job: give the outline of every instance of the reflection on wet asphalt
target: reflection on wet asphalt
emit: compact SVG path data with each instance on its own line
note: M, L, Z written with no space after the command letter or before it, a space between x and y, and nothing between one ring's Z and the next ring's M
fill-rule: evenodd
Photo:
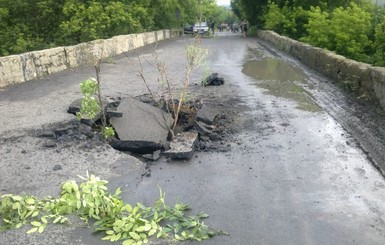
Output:
M252 60L245 63L242 72L247 75L256 79L255 85L268 90L267 94L292 100L298 104L296 108L308 111L316 112L322 110L314 101L309 93L303 88L302 84L306 82L306 76L302 70L278 58L266 58L258 60Z

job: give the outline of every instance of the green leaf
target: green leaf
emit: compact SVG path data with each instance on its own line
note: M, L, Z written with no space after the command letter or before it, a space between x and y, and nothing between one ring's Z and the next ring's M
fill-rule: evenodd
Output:
M179 234L174 234L175 239L181 241L186 239L182 239L184 238L178 235Z
M15 201L22 201L23 198L21 196L15 195L16 196L11 196L11 198Z
M35 202L34 198L30 197L26 199L25 202L29 205L31 205L35 203Z
M122 211L126 211L130 213L132 212L132 206L129 204L127 204L123 206Z
M129 232L129 235L134 239L138 241L139 240L141 240L141 237L135 232Z
M41 216L41 220L43 223L47 223L48 222L46 218L43 216L42 218Z
M30 234L38 231L38 227L35 227L31 229L26 232L28 234Z
M103 237L102 240L110 240L112 236L113 235L110 235Z
M210 216L204 213L201 213L196 216L199 218L207 218Z
M148 234L149 237L154 235L156 233L157 229L151 229Z
M135 240L131 239L129 239L124 241L123 241L122 245L131 245L135 243Z
M44 225L43 225L38 228L38 232L41 233L43 232L46 226Z
M61 220L61 219L60 215L59 217L56 217L53 222L55 224Z
M39 227L42 225L40 222L36 221L32 221L31 224L31 225Z

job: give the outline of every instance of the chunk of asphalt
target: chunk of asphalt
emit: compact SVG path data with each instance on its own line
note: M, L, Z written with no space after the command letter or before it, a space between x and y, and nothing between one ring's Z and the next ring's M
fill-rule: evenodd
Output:
M165 155L173 159L189 159L193 156L194 152L194 148L195 142L196 142L198 137L198 133L193 131L189 131L191 132L183 132L175 136L175 138L171 141L170 146L170 150L164 152Z
M159 160L160 156L161 150L156 150L158 151L155 151L151 154L147 154L143 155L144 158L148 160L155 161Z
M53 131L49 130L44 130L40 132L37 135L37 137L48 138L53 138L55 137L55 133Z
M206 124L211 125L214 123L214 119L218 114L218 110L211 108L204 104L203 103L202 108L199 109L197 113L196 120L199 121L203 122Z
M109 118L116 117L122 117L123 115L123 113L118 111L110 110L112 109L107 109L106 113Z
M218 73L213 73L208 76L202 81L205 86L209 85L210 84L215 80L217 79L218 75Z
M117 150L124 151L128 151L133 153L146 154L152 153L152 152L163 149L164 147L162 144L149 141L135 141L127 140L125 141L117 139L112 139L110 142L111 147L112 147Z
M76 115L77 112L80 112L82 98L78 99L77 99L70 104L68 109L67 111L68 113Z
M208 129L206 124L204 122L200 122L196 121L194 123L194 127L201 136L206 136L212 134L212 131Z
M173 119L171 114L165 112L158 108L140 101L132 97L123 98L116 110L123 112L123 116L118 118L114 117L110 119L110 123L114 128L119 138L119 140L113 142L111 146L115 148L116 147L128 149L132 152L137 153L150 153L160 149L164 148L168 145L167 140L168 130L171 126L173 122Z

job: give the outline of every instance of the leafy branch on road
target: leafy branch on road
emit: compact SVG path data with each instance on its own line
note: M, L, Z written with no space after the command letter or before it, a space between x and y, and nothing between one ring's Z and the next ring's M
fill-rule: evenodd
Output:
M195 240L199 241L210 238L216 235L225 234L223 231L211 229L201 221L209 216L203 213L193 216L188 216L184 213L190 208L187 204L178 203L172 207L165 204L165 195L159 187L160 196L153 206L148 207L138 202L135 206L124 202L120 196L121 191L118 187L114 194L109 193L106 185L108 182L88 173L86 178L79 176L83 181L79 184L73 180L68 180L62 184L60 197L54 198L49 196L39 200L35 197L30 195L20 195L6 194L1 197L0 216L0 231L20 228L26 225L32 226L26 233L42 233L49 224L72 224L67 217L72 214L84 221L85 225L93 224L95 231L105 232L105 236L101 239L113 242L121 240L123 245L140 245L147 242L151 237L170 239L177 241L190 240Z

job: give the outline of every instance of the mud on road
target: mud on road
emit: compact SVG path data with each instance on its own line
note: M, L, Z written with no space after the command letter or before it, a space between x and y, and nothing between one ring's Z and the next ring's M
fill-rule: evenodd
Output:
M207 107L221 115L217 139L202 138L193 160L180 162L162 158L155 163L147 164L128 154L114 150L96 134L74 120L74 116L66 113L69 103L80 97L79 82L95 75L92 68L81 68L60 73L46 78L10 87L0 92L1 127L0 132L0 193L27 193L42 197L48 195L56 196L61 182L90 172L110 181L110 188L122 187L124 199L133 203L139 201L149 205L158 197L157 184L163 188L170 203L180 200L189 204L196 211L204 211L211 216L207 221L208 225L228 231L231 236L221 236L203 243L205 244L382 244L385 240L385 220L384 216L385 180L372 165L379 166L385 163L385 118L370 103L363 103L345 92L337 85L305 67L295 60L258 39L244 39L241 35L222 33L212 39L202 40L203 46L209 49L208 63L212 72L218 72L225 80L225 85L203 88L200 83L203 76L203 69L193 75L188 96L199 100ZM0 234L0 244L107 244L79 223L72 227L51 227L45 234L25 235L27 228ZM103 93L113 97L138 96L147 92L126 57L122 56L102 64ZM181 78L184 68L184 47L193 41L186 36L158 44L157 53L167 64L173 77ZM152 49L147 47L131 54L133 58L138 54L144 59L153 60ZM63 127L71 130L61 137L52 137L52 132ZM149 80L156 81L156 73L151 65L146 65ZM150 86L156 89L156 82Z

